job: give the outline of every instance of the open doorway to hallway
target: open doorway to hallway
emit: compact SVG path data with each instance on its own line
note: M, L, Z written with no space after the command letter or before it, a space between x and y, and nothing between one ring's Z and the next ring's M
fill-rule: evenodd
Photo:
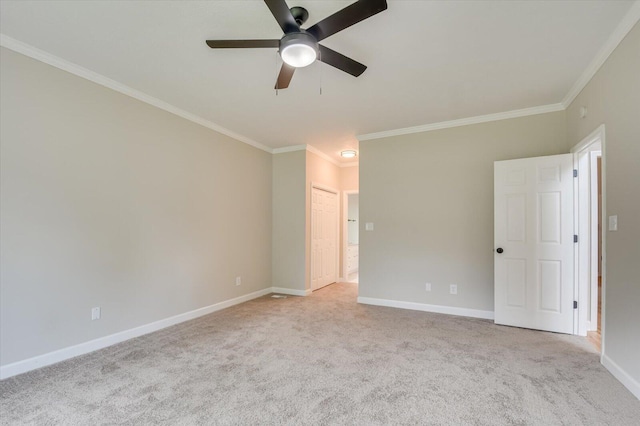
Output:
M343 264L344 269L343 276L346 282L353 283L358 283L359 261L359 195L358 191L345 191L344 198L344 216L345 220L344 227L344 233L343 251L344 255Z

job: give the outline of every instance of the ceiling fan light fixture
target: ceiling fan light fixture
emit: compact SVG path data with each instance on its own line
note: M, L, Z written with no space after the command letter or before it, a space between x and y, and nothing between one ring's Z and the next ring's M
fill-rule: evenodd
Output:
M341 151L340 155L344 158L352 158L356 157L357 153L355 150L343 150L345 151Z
M285 63L296 68L305 67L313 63L317 59L318 53L317 41L311 35L301 32L299 33L290 33L285 35L280 42L280 56Z

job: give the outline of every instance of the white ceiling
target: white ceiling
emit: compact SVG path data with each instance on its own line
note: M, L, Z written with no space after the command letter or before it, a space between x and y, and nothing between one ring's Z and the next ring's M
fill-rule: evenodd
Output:
M205 39L281 38L281 30L262 1L0 1L0 29L3 34L116 81L272 149L307 143L335 158L341 149L358 146L355 136L470 117L560 103L605 44L634 2L630 1L388 1L389 9L327 39L321 43L369 66L359 79L320 63L296 71L289 88L276 93L273 89L280 62L275 49L211 50L205 44ZM288 0L289 6L300 5L311 13L305 28L351 3L347 1L322 1Z

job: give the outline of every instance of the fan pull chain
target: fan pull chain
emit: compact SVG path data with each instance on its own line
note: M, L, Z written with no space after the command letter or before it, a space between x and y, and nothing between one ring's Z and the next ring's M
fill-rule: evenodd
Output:
M278 62L279 55L279 51L276 51L276 56L275 54L276 61L275 59L276 71L276 83L275 88L276 96L278 96L279 87L278 85L279 67L279 60Z
M322 54L321 51L318 51L318 60L319 74L320 84L319 91L319 95L322 95L322 70L321 59Z

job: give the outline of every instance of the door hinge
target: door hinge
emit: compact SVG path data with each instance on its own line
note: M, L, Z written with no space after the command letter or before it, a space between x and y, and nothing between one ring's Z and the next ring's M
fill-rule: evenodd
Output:
M573 176L574 178L578 176L578 171L579 170L575 169L573 171Z
M577 301L573 301L573 309L577 309L578 307L578 303Z
M574 243L577 243L578 241L578 235L574 235L573 238Z

